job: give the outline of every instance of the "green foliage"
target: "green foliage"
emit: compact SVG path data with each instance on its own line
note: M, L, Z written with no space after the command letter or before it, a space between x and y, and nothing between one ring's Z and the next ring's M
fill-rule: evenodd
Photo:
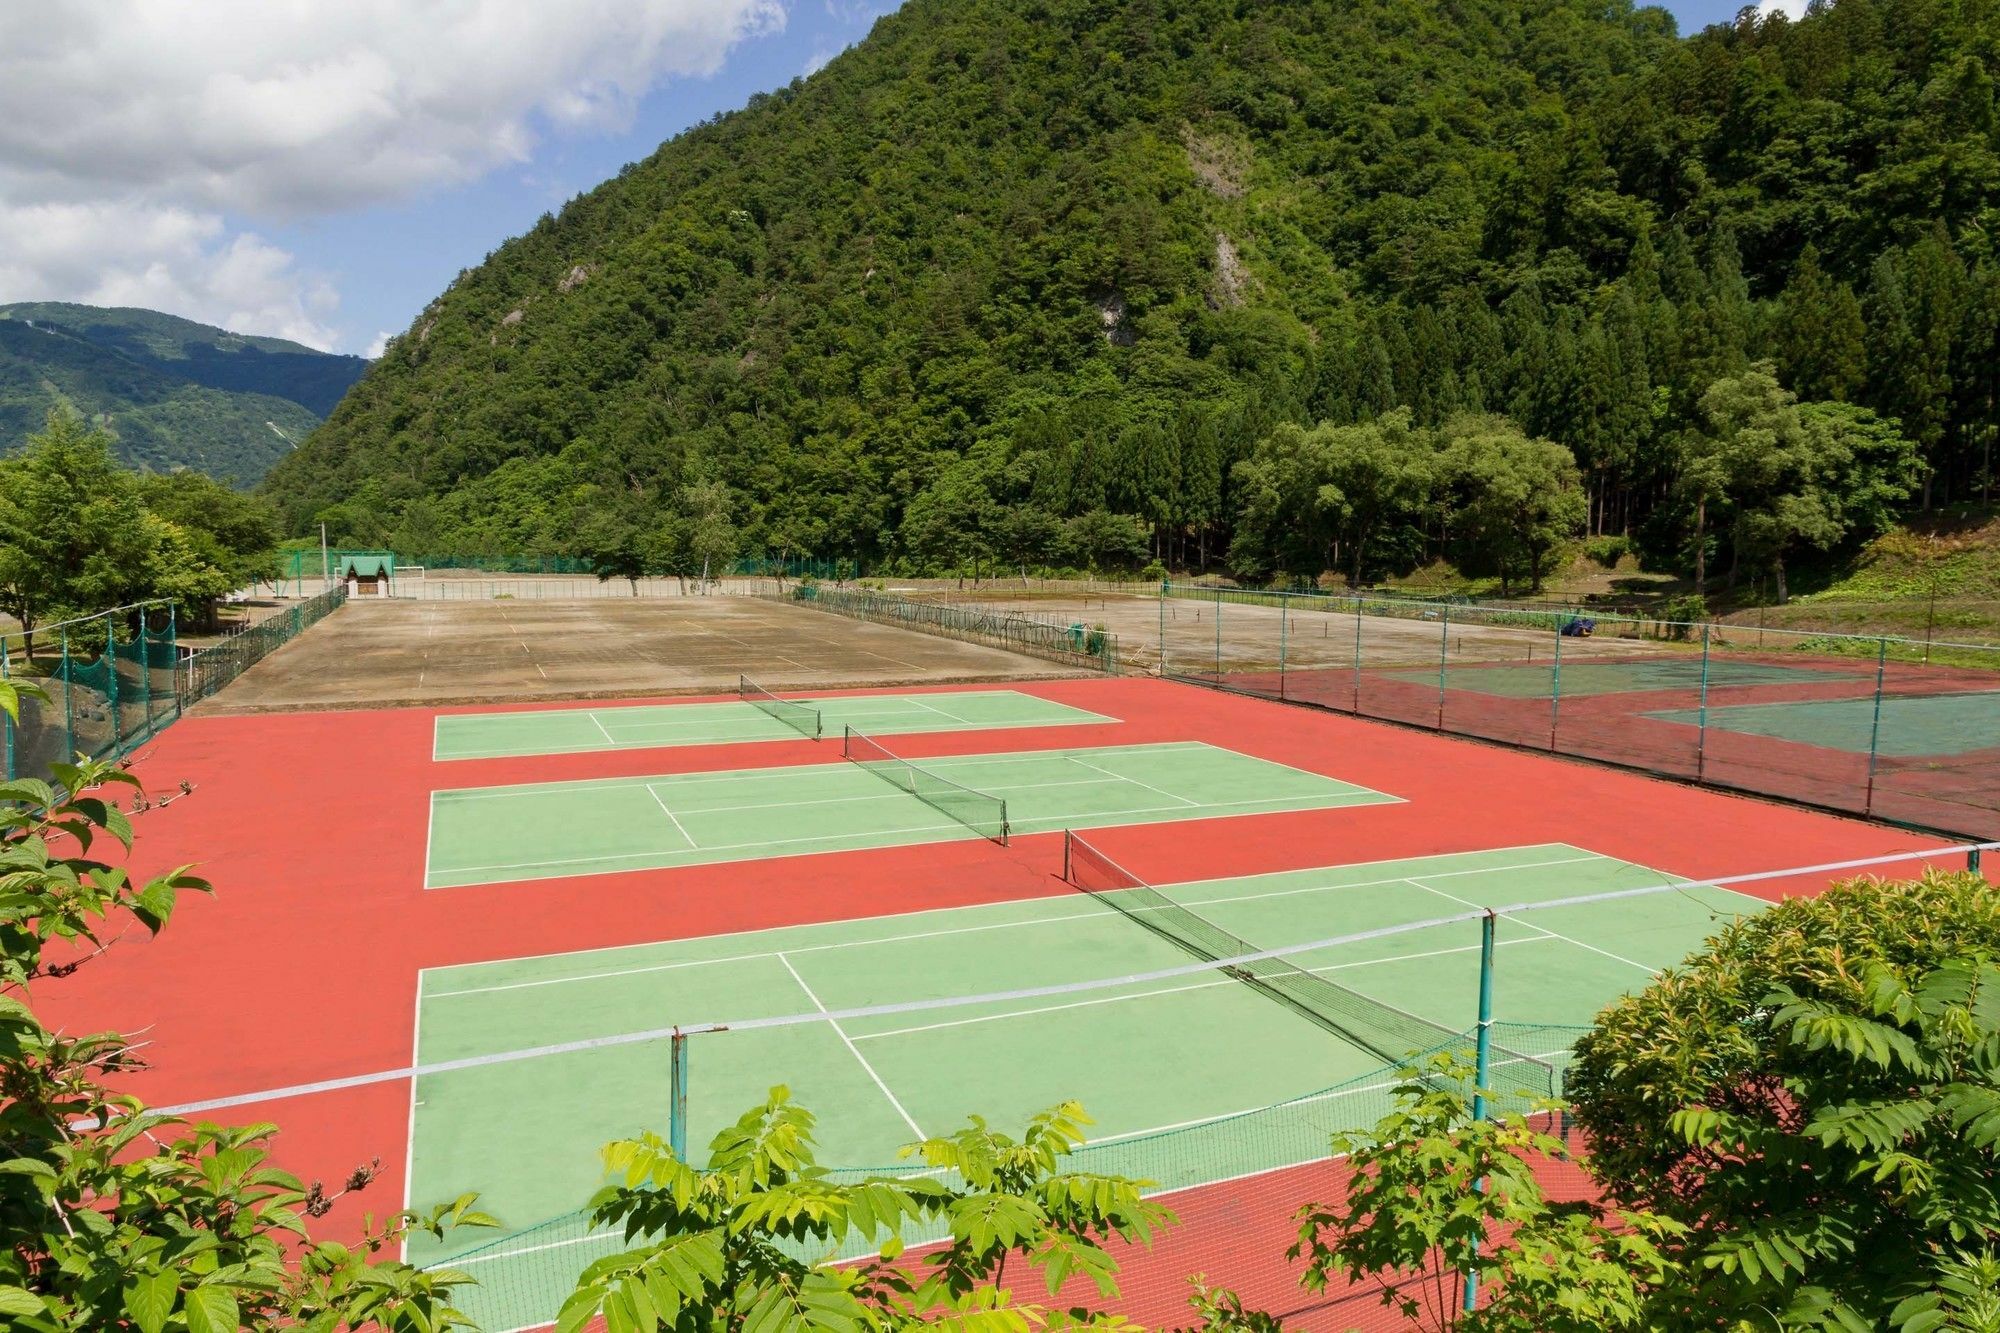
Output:
M1896 1323L1959 1299L1968 1271L1953 1256L1982 1245L2000 1224L2000 1084L2000 970L2000 895L1976 875L1933 872L1914 884L1849 883L1812 899L1790 899L1725 928L1703 952L1606 1011L1579 1047L1565 1084L1593 1143L1593 1172L1622 1205L1655 1210L1688 1228L1667 1247L1685 1275L1655 1314L1663 1327L1727 1316L1757 1323L1773 1310L1792 1323L1845 1328L1878 1327L1905 1298L1918 1299Z
M1257 444L1250 457L1237 465L1232 479L1242 507L1230 556L1237 573L1262 577L1279 568L1310 570L1344 567L1350 587L1359 586L1365 575L1381 571L1392 553L1412 554L1417 545L1408 538L1420 522L1440 476L1437 445L1431 433L1412 429L1410 412L1399 410L1351 427L1323 424L1310 431L1286 423Z
M1395 1091L1398 1107L1367 1132L1335 1136L1332 1151L1345 1157L1349 1173L1339 1203L1304 1205L1289 1260L1303 1260L1302 1286L1319 1293L1336 1283L1378 1284L1382 1302L1415 1328L1495 1333L1591 1333L1595 1330L1648 1328L1646 1299L1674 1271L1661 1246L1682 1232L1678 1223L1641 1211L1600 1210L1595 1204L1551 1204L1535 1176L1535 1163L1567 1155L1562 1142L1534 1128L1520 1112L1474 1121L1466 1092L1472 1070L1445 1054ZM1208 1328L1260 1333L1276 1325L1269 1317L1246 1313L1233 1295L1198 1284L1194 1303ZM1478 1309L1465 1312L1461 1297L1466 1272L1475 1273L1485 1294Z
M338 1192L302 1182L270 1162L273 1126L191 1125L153 1112L105 1084L144 1067L134 1042L115 1032L75 1034L44 1025L32 1002L126 937L128 921L155 935L169 923L180 895L209 888L183 866L141 883L94 851L106 839L129 852L133 827L115 797L139 789L135 778L106 764L56 765L52 781L19 780L0 788L0 1060L0 1312L23 1333L85 1333L116 1328L151 1333L221 1333L225 1330L295 1328L318 1333L365 1325L406 1333L467 1326L450 1303L450 1288L470 1279L449 1271L420 1272L389 1257L409 1231L491 1224L467 1197L428 1212L399 1212L350 1245L309 1240L306 1220L324 1214L343 1193L367 1186L375 1168L361 1167ZM0 681L0 712L16 713L18 687Z
M1550 440L1532 439L1505 418L1465 415L1447 422L1440 435L1442 466L1459 501L1455 508L1455 532L1467 551L1461 567L1493 569L1500 577L1503 597L1511 591L1512 578L1525 577L1531 589L1539 591L1551 552L1583 526L1588 505L1575 459L1568 449Z
M937 1323L998 1332L1061 1324L1119 1325L1118 1318L1016 1303L1005 1283L1010 1261L1040 1274L1051 1296L1073 1275L1089 1278L1102 1298L1116 1295L1115 1264L1103 1243L1113 1237L1143 1244L1173 1217L1141 1197L1142 1182L1061 1170L1063 1158L1083 1142L1081 1109L1068 1103L1034 1118L1018 1142L977 1120L949 1137L926 1140L904 1151L932 1169L921 1175L838 1182L815 1162L812 1116L781 1087L714 1137L705 1169L684 1164L656 1134L607 1145L604 1158L612 1181L592 1201L598 1223L622 1228L633 1248L590 1265L557 1319L558 1333L571 1333L600 1318L611 1332L728 1327L898 1328ZM903 1254L904 1231L921 1223L944 1229L946 1239L919 1258ZM834 1262L844 1245L856 1242L879 1252L853 1265Z
M1681 40L1661 10L1586 0L1471 0L1448 11L1409 0L1342 2L912 0L826 69L684 134L496 250L433 301L267 486L293 532L326 518L339 544L564 555L607 496L672 494L704 474L730 487L744 549L791 550L934 573L1051 559L1051 526L1097 511L1134 516L1155 559L1176 568L1211 568L1239 533L1233 469L1279 426L1347 428L1401 408L1425 431L1461 414L1500 414L1574 458L1590 534L1631 534L1652 562L1690 567L1680 445L1707 386L1769 358L1791 394L1871 409L1917 445L1930 502L1977 496L1990 471L2000 276L1988 237L2000 146L1992 94L2000 13L1921 0L1839 0L1799 20L1753 14ZM1813 514L1786 514L1780 531L1707 525L1726 568L1737 533L1758 546L1744 561L1833 562ZM1390 522L1363 558L1390 568L1441 554L1397 547ZM1270 532L1242 547L1245 562L1315 575L1323 566L1263 555Z
M0 452L10 451L59 406L76 410L114 437L117 454L126 465L161 473L192 468L248 487L314 429L367 365L358 357L330 355L275 338L247 337L150 311L51 303L0 305Z
M276 531L268 505L194 473L143 479L118 467L108 436L87 427L74 413L58 410L21 453L0 462L0 605L0 611L13 616L29 634L42 623L156 597L170 597L198 617L207 617L214 601L267 569Z

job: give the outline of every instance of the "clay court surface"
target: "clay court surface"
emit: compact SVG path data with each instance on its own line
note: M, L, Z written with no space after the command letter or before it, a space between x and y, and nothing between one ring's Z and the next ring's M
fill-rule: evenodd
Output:
M1042 679L1074 674L1074 668L1010 651L844 620L774 600L735 595L707 597L447 602L355 599L311 634L271 655L201 709L216 713L533 699L611 698L727 691L746 670L772 689Z
M979 994L1056 975L1115 976L1162 959L1159 942L1063 882L1063 828L1078 828L1129 870L1284 946L1461 902L1537 901L1582 888L1739 874L1935 847L1936 839L1531 754L1151 678L1066 678L1055 664L753 600L349 605L157 738L135 769L155 789L190 781L194 794L138 817L138 870L196 862L218 892L186 901L159 940L126 939L50 1000L69 1028L146 1030L151 1066L130 1089L161 1106L404 1067L419 1057L742 1016L877 999ZM977 1091L999 1113L1067 1088L1128 1137L1340 1083L1367 1060L1236 985L1052 1013L921 1018L696 1054L696 1143L724 1110L773 1081L819 1089L839 1151L876 1156L912 1124L947 1129ZM281 1123L280 1163L330 1181L379 1156L383 1177L323 1224L352 1235L361 1217L469 1183L516 1107L551 1133L541 1165L507 1149L490 1187L510 1230L583 1202L596 1141L664 1124L659 1061L646 1057L579 1078L568 1071L413 1088L406 1079L231 1108L218 1119ZM1824 872L1764 882L1717 899L1674 894L1663 918L1551 919L1506 937L1500 1018L1513 1024L1574 1025L1734 912L1830 881ZM1152 1254L1128 1256L1125 1309L1151 1324L1184 1317L1184 1274L1225 1262L1248 1297L1272 1309L1300 1299L1280 1260L1290 1229L1285 1158L1231 1141L1232 1162L1261 1182L1176 1194L1185 1225ZM1024 822L1006 844L944 827L937 808L738 698L739 670L837 715L889 717L896 755L983 784L1018 775ZM1328 956L1323 966L1451 1026L1464 1018L1466 940ZM353 707L368 698L490 700L539 691L608 694L630 673L631 687L602 704ZM831 680L926 678L1012 679L1008 687L833 690ZM508 812L440 826L433 813L469 792L492 793ZM532 876L494 875L480 858L541 861ZM503 1240L486 1258L500 1274L528 1247Z

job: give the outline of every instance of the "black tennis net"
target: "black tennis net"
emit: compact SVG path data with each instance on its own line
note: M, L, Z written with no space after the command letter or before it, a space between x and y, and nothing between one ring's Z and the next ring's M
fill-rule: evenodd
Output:
M1223 968L1224 973L1291 1008L1319 1026L1395 1065L1409 1060L1413 1055L1472 1045L1472 1038L1337 984L1283 958L1266 957ZM1201 960L1216 961L1260 953L1260 949L1176 901L1121 866L1071 831L1065 834L1065 880ZM1539 1097L1554 1096L1557 1084L1554 1066L1546 1060L1493 1046L1489 1068L1490 1090Z
M899 757L868 736L847 725L844 729L843 756L996 843L1006 846L1009 832L1006 801L943 777Z
M752 681L747 676L739 675L739 698L744 702L749 703L809 738L818 740L823 733L822 712L808 704L782 698Z

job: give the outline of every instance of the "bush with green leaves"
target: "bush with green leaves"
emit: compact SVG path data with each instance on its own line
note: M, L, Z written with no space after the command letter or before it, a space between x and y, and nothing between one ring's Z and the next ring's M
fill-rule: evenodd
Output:
M134 829L116 797L140 791L135 778L104 763L56 764L53 779L0 783L0 1313L5 1327L35 1333L225 1333L229 1330L295 1328L315 1333L366 1326L407 1333L469 1326L451 1304L451 1288L470 1279L450 1271L421 1271L390 1258L408 1233L491 1223L468 1196L425 1213L400 1212L366 1225L364 1238L351 1245L310 1239L305 1223L374 1178L374 1166L361 1167L334 1191L289 1175L270 1160L274 1126L192 1124L153 1112L110 1085L144 1066L132 1040L113 1032L74 1034L49 1027L32 1003L123 939L127 919L154 935L166 926L181 895L209 888L185 866L141 883L96 850L107 842L129 851ZM0 681L0 711L17 716L19 687Z
M1145 1243L1174 1217L1140 1193L1146 1182L1062 1169L1063 1159L1084 1141L1082 1108L1068 1102L1033 1118L1019 1141L993 1130L975 1116L964 1130L904 1149L923 1164L907 1176L842 1182L816 1163L812 1115L781 1087L713 1138L705 1168L682 1162L656 1134L613 1143L604 1152L611 1181L592 1201L597 1224L621 1228L632 1248L590 1265L557 1320L557 1333L572 1333L601 1317L611 1333L648 1333L656 1329L889 1329L931 1324L1000 1331L1080 1324L1115 1327L1125 1322L1114 1315L1016 1302L1008 1285L1010 1264L1039 1274L1052 1297L1072 1275L1089 1279L1101 1300L1116 1296L1116 1265L1106 1242ZM937 1235L921 1252L903 1248L911 1227ZM861 1262L838 1262L856 1248L875 1252Z
M1591 1138L1594 1173L1622 1206L1654 1210L1687 1228L1667 1245L1684 1276L1653 1314L1660 1326L1713 1326L1717 1318L1855 1329L1896 1324L1929 1329L2000 1231L2000 955L2000 893L1977 875L1934 871L1911 884L1852 881L1811 899L1790 899L1726 927L1703 952L1607 1010L1580 1044L1565 1085Z

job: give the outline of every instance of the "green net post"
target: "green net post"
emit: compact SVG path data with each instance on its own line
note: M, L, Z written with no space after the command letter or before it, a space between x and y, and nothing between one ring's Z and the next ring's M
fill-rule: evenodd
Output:
M1443 730L1445 718L1450 626L1449 606L1445 606L1441 612L1440 627L1441 631L1438 676L1437 707L1437 728Z
M1982 847L1974 846L1968 850L1967 859L1967 869L1971 874L1983 876L1982 867Z
M59 667L63 684L63 703L65 738L64 761L73 761L77 752L71 663L68 631L66 627L61 633L61 655Z
M1168 602L1171 584L1163 579L1160 590L1159 619L1159 674L1164 678L1169 674L1168 627Z
M1697 781L1704 780L1708 718L1710 668L1711 654L1711 622L1704 621L1701 627L1701 663L1698 709L1697 754Z
M1489 909L1481 919L1481 955L1475 1055L1475 1084L1472 1113L1475 1122L1483 1121L1487 1114L1486 1090L1490 1081L1493 981L1497 914ZM1464 1276L1463 1309L1469 1313L1477 1307L1477 1273L1469 1262ZM1488 1182L1483 1178L1475 1183L1475 1189L1484 1193ZM1476 1240L1469 1253L1474 1257L1479 1252Z
M1362 674L1363 650L1362 627L1362 609L1361 598L1358 592L1353 596L1354 644L1353 671L1353 705L1351 711L1359 715Z
M683 1163L687 1162L687 1135L686 1131L688 1078L687 1037L677 1028L670 1037L670 1072L669 1145L676 1159Z
M1878 764L1880 730L1885 683L1888 642L1887 638L1880 638L1878 642L1877 674L1873 702L1873 709L1863 813L1872 815L1873 797Z

